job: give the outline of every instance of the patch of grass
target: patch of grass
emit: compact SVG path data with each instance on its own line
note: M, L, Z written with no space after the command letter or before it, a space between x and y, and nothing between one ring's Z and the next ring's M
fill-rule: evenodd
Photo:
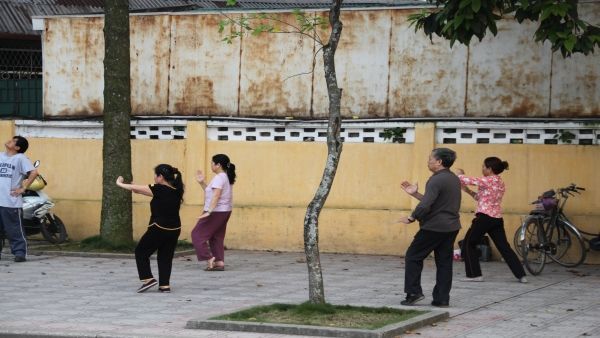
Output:
M62 251L85 252L112 253L134 253L137 243L136 241L126 244L116 245L103 239L99 236L91 236L79 242L75 241L69 241L61 244L40 246L36 246L35 249L42 250L55 250ZM185 240L179 240L175 252L193 249L193 245Z
M178 240L176 251L191 250L195 249L194 248L193 244L185 240Z
M287 304L276 304L265 306L259 306L233 313L216 317L210 319L269 323L292 324L332 327L364 329L377 329L390 324L407 320L421 314L426 313L423 311L395 309L384 307L376 308L360 307L345 305L319 304L304 303L299 305Z
M118 244L107 241L103 239L99 236L93 236L82 240L79 244L80 249L85 251L100 252L134 252L137 242L133 241L129 243L120 243Z

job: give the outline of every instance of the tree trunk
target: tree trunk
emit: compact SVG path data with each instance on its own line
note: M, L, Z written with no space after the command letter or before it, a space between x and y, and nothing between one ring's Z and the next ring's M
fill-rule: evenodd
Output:
M324 70L328 93L329 105L329 115L327 139L328 155L320 184L312 200L308 206L304 221L304 244L308 269L309 285L309 302L314 304L325 303L324 289L318 243L318 218L330 191L337 169L342 149L342 143L340 138L341 116L340 109L341 91L338 87L336 75L334 58L341 34L343 25L339 19L342 0L332 0L329 16L329 20L332 30L329 41L323 48Z
M132 243L132 197L129 191L119 188L115 183L117 177L121 175L128 181L132 180L131 167L130 122L130 59L129 16L128 1L114 0L105 0L105 18L104 27L105 49L104 68L103 159L103 189L100 234L103 239L115 245Z

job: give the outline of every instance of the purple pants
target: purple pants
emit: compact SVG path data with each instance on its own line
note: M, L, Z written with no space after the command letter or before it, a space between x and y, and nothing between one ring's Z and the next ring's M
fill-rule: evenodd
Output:
M192 241L199 261L208 260L215 256L215 261L224 261L224 240L226 231L227 223L231 214L230 210L225 212L213 212L207 217L199 220L191 233Z

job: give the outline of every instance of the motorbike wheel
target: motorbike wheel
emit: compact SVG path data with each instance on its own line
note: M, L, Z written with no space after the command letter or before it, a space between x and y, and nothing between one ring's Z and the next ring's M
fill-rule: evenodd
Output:
M41 221L41 231L44 238L51 243L55 244L59 244L64 242L67 238L67 234L65 226L63 222L59 217L55 215L47 214Z

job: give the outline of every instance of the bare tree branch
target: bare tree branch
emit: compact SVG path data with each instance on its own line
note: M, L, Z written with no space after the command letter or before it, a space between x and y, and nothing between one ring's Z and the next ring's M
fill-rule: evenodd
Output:
M305 36L316 42L320 45L323 45L323 42L319 34L314 29L314 36L302 31L300 28L273 16L262 18L250 18L250 20L268 20L276 22L292 27L296 31L269 31L269 33L284 34L296 34L300 35ZM219 13L230 21L229 22L234 24L248 31L256 30L257 29L249 25L244 25L242 20L237 20L232 18L228 15L223 12Z
M312 69L311 71L295 74L287 77L283 80L285 81L292 78L297 76L313 74L315 69L316 63L316 57L321 50L323 50L323 46L321 45L313 55L312 62Z

